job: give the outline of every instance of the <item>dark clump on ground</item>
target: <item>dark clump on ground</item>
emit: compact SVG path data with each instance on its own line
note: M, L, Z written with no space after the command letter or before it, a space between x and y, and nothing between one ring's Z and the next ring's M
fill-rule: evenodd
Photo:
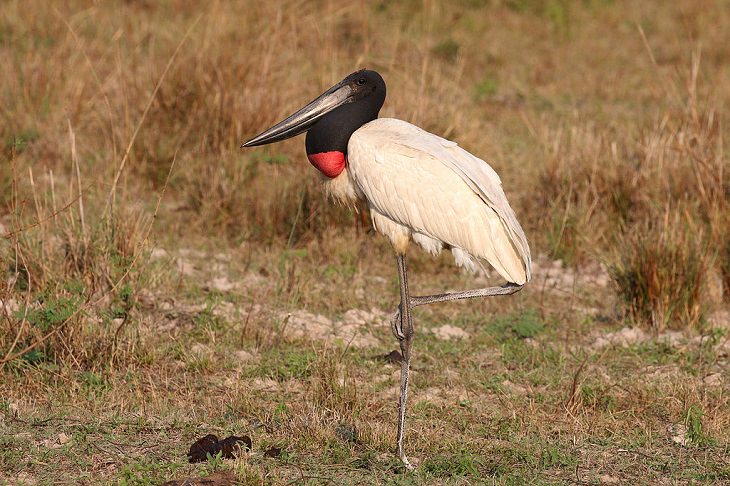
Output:
M187 455L189 463L203 462L220 454L223 459L235 459L235 454L239 451L249 451L252 447L252 441L250 437L246 436L230 436L220 441L217 436L213 434L208 434L193 443Z

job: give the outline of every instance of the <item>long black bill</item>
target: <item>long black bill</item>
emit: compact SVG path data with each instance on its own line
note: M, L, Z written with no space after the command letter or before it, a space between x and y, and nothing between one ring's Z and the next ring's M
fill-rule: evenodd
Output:
M307 105L277 124L244 143L240 147L252 147L276 142L290 138L306 131L310 128L324 115L342 105L351 102L352 90L349 85L341 82L332 87Z

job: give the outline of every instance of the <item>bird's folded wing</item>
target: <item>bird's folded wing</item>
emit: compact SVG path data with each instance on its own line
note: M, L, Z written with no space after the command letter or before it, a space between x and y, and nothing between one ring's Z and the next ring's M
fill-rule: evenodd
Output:
M531 256L529 246L524 232L506 198L498 175L489 164L461 148L457 143L443 138L421 129L416 126L400 120L387 120L399 126L393 132L398 134L390 140L415 151L428 153L451 169L496 213L523 261L528 282L531 277Z
M460 147L455 143L424 131L430 135L428 151L454 171L483 199L486 204L494 210L510 235L512 241L524 261L528 282L531 277L531 256L529 246L524 232L506 198L498 174L485 162ZM406 139L404 143L408 144L410 140Z

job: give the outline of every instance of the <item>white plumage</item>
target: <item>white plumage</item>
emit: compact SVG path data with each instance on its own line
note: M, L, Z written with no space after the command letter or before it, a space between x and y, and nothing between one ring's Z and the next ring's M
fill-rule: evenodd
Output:
M343 201L360 195L369 204L375 229L389 238L398 251L404 252L410 239L430 253L437 254L445 244L450 248L457 264L475 270L477 260L487 261L506 280L521 285L530 280L531 258L525 235L502 190L500 178L487 163L459 147L456 143L436 136L402 120L381 118L366 124L354 132L349 141L347 169L339 176L328 182L328 192Z

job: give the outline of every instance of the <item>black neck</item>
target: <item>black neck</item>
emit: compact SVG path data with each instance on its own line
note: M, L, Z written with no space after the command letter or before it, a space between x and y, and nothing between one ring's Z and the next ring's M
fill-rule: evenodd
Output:
M383 96L371 97L343 105L328 114L321 119L306 133L306 153L310 155L324 152L337 151L347 154L347 145L352 134L363 125L377 118L385 97L383 92Z

